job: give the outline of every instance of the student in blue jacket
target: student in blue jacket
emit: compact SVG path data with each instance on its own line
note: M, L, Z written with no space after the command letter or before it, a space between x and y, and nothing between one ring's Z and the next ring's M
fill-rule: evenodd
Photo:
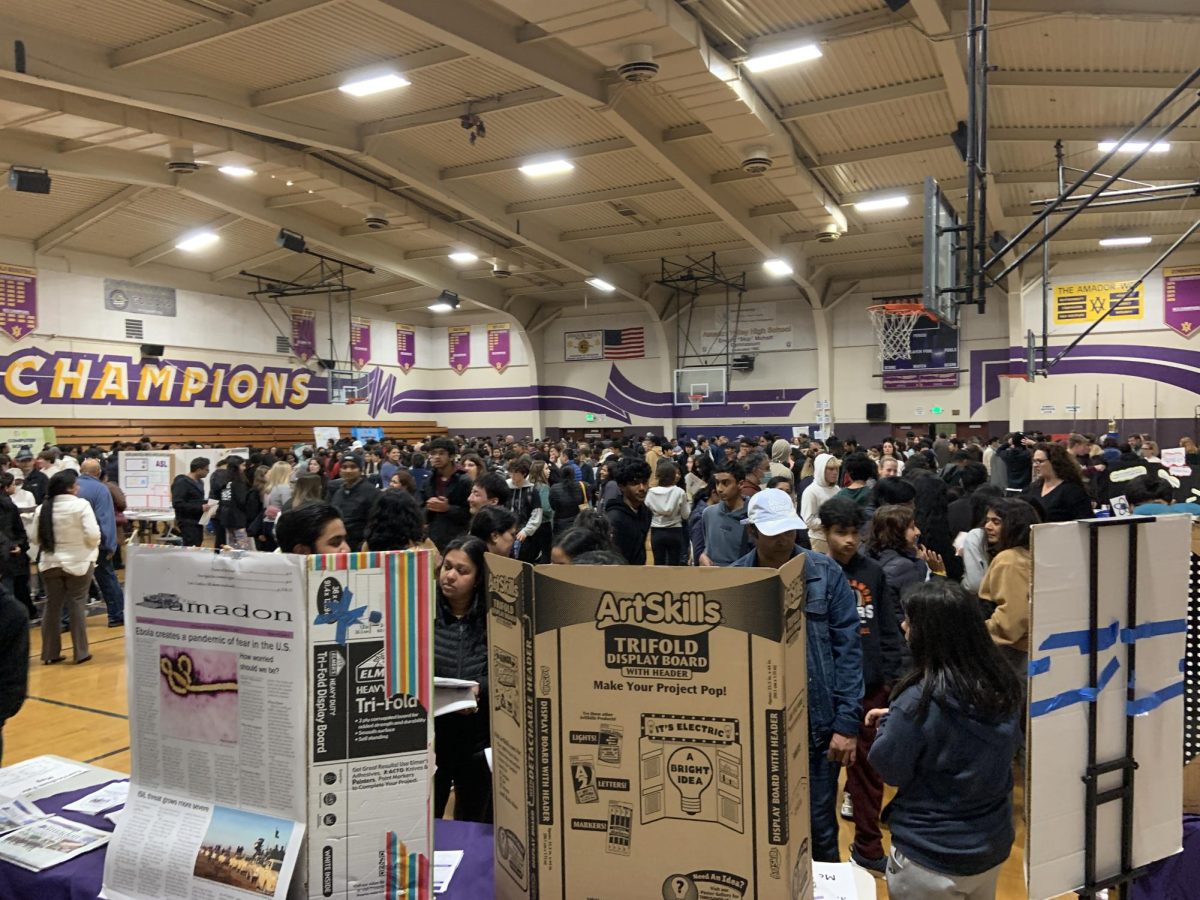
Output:
M867 724L879 721L879 730L868 760L885 781L898 789L895 797L882 814L892 834L892 849L886 872L889 895L894 900L934 900L938 898L993 900L1001 866L1009 855L1014 838L1012 819L1012 760L1019 743L1023 703L1020 683L989 636L975 605L957 584L940 578L917 585L905 597L905 619L903 624L915 666L894 688L889 708L868 711Z

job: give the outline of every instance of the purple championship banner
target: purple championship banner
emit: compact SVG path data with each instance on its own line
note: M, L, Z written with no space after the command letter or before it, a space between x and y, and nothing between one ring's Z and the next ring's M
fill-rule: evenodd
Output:
M1175 332L1189 339L1200 329L1200 266L1164 268L1164 323Z
M509 323L502 324L488 324L487 329L487 338L488 364L495 369L497 373L503 373L511 362L511 333Z
M882 361L882 388L887 390L949 389L959 387L959 335L957 329L943 323L922 316L917 322L912 333L910 359L887 358ZM896 303L922 303L922 296L876 297L873 302L877 304Z
M18 340L34 331L38 322L38 314L36 269L0 263L0 330L14 340Z
M471 326L453 326L448 328L448 343L449 365L459 376L469 367L471 359Z
M315 316L314 310L295 308L291 310L291 346L293 354L302 362L306 362L316 355Z
M415 366L415 330L412 326L396 324L396 347L398 367L406 374Z
M354 369L359 370L363 369L370 360L371 354L371 331L370 320L362 317L351 317L350 324L350 351L351 363Z

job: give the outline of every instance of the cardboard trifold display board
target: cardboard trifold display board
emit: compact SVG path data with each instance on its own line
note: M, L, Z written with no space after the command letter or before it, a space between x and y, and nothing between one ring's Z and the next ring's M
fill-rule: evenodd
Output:
M1096 884L1180 851L1182 840L1183 677L1189 584L1190 516L1168 515L1036 525L1033 530L1030 640L1026 866L1031 900L1057 896L1087 886L1089 852L1094 860ZM1089 825L1087 780L1090 750L1093 750L1097 798L1093 830ZM1132 804L1113 794L1129 790ZM1096 655L1095 678L1090 665L1093 649ZM1095 711L1094 744L1090 714Z
M251 896L348 900L431 899L432 839L430 792L432 769L432 559L429 551L308 556L132 547L127 558L126 633L132 763L129 800L107 854L103 888L112 900L223 900Z
M645 567L535 567L489 554L489 653L495 804L496 897L502 900L626 900L633 897L672 900L806 900L812 896L809 821L808 756L803 556L779 570Z

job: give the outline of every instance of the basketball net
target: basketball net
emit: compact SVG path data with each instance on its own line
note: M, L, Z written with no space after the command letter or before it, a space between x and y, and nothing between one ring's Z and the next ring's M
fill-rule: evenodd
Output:
M689 397L690 406L693 411L698 411L700 407L701 402L704 398L704 394L691 394Z
M878 358L882 360L911 358L911 337L917 322L922 316L927 315L924 307L919 304L890 304L868 308L879 346Z

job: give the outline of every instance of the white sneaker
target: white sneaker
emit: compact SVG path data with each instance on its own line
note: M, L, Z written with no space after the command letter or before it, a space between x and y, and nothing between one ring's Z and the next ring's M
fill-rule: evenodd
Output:
M843 792L842 805L841 803L840 814L842 818L849 821L853 820L854 813L852 800L848 792Z

